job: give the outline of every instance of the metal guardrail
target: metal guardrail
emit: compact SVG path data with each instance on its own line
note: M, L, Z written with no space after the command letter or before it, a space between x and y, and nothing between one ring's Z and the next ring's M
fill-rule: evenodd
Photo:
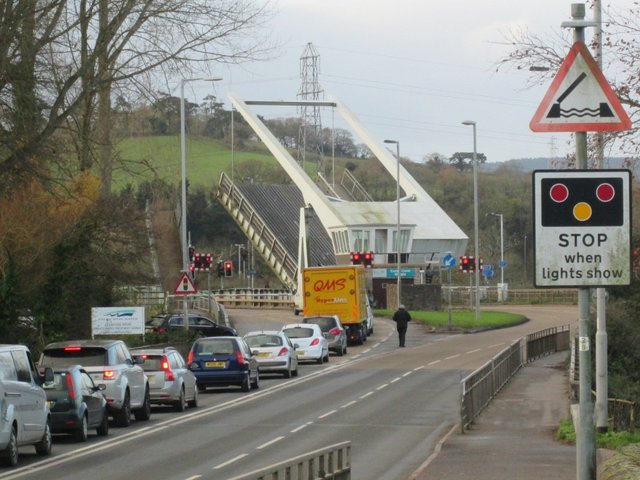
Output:
M351 479L351 442L347 441L336 444L304 454L286 461L276 464L239 476L234 477L228 480L345 480Z
M214 292L216 300L227 308L280 308L284 309L289 308L293 309L295 301L294 294L287 290L256 289L246 288L238 288L234 289L222 289Z
M484 365L470 374L461 381L461 429L463 433L487 406L496 395L518 371L525 364L545 355L570 348L570 327L566 325L551 328L530 334L515 342L499 353Z

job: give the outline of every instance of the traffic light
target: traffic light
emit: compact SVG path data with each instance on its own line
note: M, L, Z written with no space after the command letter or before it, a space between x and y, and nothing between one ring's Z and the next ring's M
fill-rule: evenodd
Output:
M233 273L233 264L231 261L228 261L224 262L224 271L225 277L231 277Z
M372 251L368 251L363 253L363 263L365 267L371 267L373 263L374 254Z
M459 257L460 263L460 271L469 273L468 272L470 271L471 265L470 257L466 256L461 256Z
M189 273L191 277L192 280L195 280L195 267L194 263L191 263L188 268L189 269Z
M212 254L206 254L194 253L193 263L193 267L198 271L210 271L212 262Z
M222 277L225 276L225 270L224 265L222 261L219 261L217 264L217 275L218 277Z
M351 252L351 263L354 265L358 265L362 263L362 254L359 252Z
M189 258L190 262L193 262L194 260L195 251L195 247L194 247L190 245L188 249Z

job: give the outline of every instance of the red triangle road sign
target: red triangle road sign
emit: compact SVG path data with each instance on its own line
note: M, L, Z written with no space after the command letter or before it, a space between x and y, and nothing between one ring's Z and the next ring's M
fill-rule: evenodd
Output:
M631 121L618 98L607 81L598 65L583 42L579 41L574 43L532 119L530 123L531 130L537 132L576 132L599 131L623 131L631 128Z
M197 293L197 289L194 284L189 274L187 273L183 273L179 281L174 290L174 294L193 294Z

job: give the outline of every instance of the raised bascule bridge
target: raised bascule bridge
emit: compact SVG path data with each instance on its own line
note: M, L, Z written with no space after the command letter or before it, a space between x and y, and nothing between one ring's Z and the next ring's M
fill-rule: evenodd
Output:
M337 99L326 101L247 101L229 94L232 104L267 147L291 179L294 185L271 185L235 184L223 173L220 180L218 199L285 286L293 291L297 290L299 270L305 266L351 264L351 252L373 252L372 289L377 290L397 281L398 267L397 251L400 251L400 274L403 283L424 283L425 275L438 266L441 258L448 254L458 256L464 253L469 238L427 193L384 145L370 135L352 113ZM272 133L252 109L257 106L299 106L303 104L335 109L399 185L401 191L399 231L398 235L398 201L375 201L351 173L345 170L339 182L330 182L321 175L314 181Z

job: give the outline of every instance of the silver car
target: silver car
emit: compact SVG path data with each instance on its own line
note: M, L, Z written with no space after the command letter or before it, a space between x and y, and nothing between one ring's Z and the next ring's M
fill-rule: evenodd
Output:
M198 406L198 392L195 375L189 370L183 357L174 347L154 348L141 347L132 349L131 353L133 357L142 360L141 364L148 378L150 390L150 399L152 404L159 405L172 405L176 411L183 412L187 406L194 408Z
M286 379L298 375L298 361L295 347L289 338L282 331L255 331L245 334L244 339L251 350L256 356L260 371L264 373L271 372L283 373Z
M335 352L339 357L347 353L347 334L337 315L319 315L317 316L311 316L303 318L303 323L309 324L312 323L320 326L323 335L327 340L329 346L329 350Z

